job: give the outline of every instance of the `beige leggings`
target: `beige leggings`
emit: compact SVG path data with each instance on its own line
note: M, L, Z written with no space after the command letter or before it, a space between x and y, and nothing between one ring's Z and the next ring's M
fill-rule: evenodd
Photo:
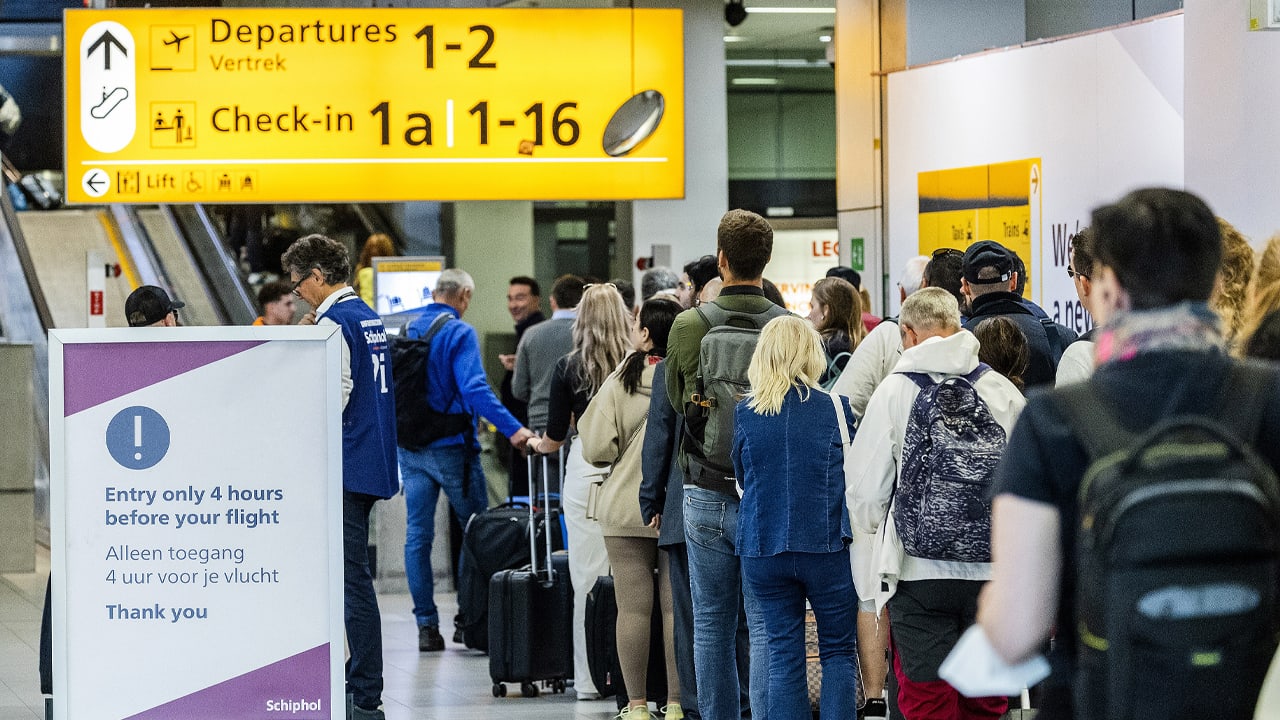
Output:
M605 536L605 543L614 579L617 607L616 642L621 669L631 702L646 700L647 673L649 660L653 595L653 571L657 568L659 599L663 623L663 634L668 692L667 703L680 702L679 678L677 673L673 636L672 596L667 555L658 550L656 539L635 537Z

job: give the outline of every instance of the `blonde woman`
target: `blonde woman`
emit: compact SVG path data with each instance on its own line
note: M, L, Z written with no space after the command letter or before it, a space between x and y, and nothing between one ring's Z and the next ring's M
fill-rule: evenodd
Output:
M829 387L841 373L853 351L867 334L868 330L862 320L864 306L859 292L848 281L835 277L826 277L814 283L810 303L811 308L808 318L817 330L822 340L822 346L828 362L819 380L820 387Z
M816 616L822 671L821 716L827 718L852 716L857 694L856 637L858 596L853 583L848 549L852 536L845 508L844 451L852 436L853 415L846 398L829 395L815 385L827 365L818 332L806 321L792 315L771 320L762 331L748 369L750 391L736 409L733 460L742 491L736 543L744 580L758 600L768 637L768 720L811 720L805 668L805 600L809 602Z
M1237 340L1232 349L1240 356L1249 355L1245 348L1269 314L1280 308L1280 234L1271 236L1259 257L1248 287L1247 299Z
M374 257L395 256L399 254L392 240L388 235L381 233L373 233L365 242L355 269L355 279L353 286L365 303L376 310L374 289L372 261Z
M1209 300L1209 306L1223 319L1223 330L1228 348L1233 348L1240 344L1246 318L1246 307L1249 285L1254 272L1254 252L1248 240L1229 223L1221 218L1216 218L1222 237L1222 258L1213 293Z
M540 453L554 453L571 438L577 420L581 418L591 400L625 356L629 345L629 315L620 294L612 284L585 285L573 327L574 350L557 362L551 380L546 434L529 442L529 448ZM599 575L609 575L609 562L600 525L586 516L591 480L600 473L583 459L581 443L573 442L569 448L561 493L561 503L567 527L570 574L575 593L573 626L574 644L575 691L579 699L595 699L600 696L590 678L585 637L585 612L587 596Z
M657 571L666 667L667 703L661 710L665 720L679 720L683 715L675 652L671 584L667 554L658 552L658 519L646 524L641 515L639 497L642 474L641 462L655 368L664 356L671 324L682 309L674 300L655 298L644 303L631 331L633 351L615 373L609 376L579 422L579 436L585 461L599 467L613 467L597 494L595 516L601 527L615 583L617 606L616 645L628 702L621 716L627 720L649 720L646 694L654 594L653 574Z

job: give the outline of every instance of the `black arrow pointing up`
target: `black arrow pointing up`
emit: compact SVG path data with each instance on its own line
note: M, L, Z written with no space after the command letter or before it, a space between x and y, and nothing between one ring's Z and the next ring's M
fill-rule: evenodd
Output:
M101 36L90 45L86 53L86 58L92 55L99 46L103 47L104 63L104 70L111 70L111 46L113 45L118 48L121 54L127 56L127 51L124 45L107 30L104 30Z

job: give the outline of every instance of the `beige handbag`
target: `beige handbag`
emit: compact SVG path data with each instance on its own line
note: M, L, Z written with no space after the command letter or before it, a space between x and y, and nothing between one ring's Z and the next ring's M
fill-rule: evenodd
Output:
M586 514L587 519L599 521L598 515L600 499L604 484L609 478L613 470L613 465L602 471L598 476L587 476L590 480L587 499ZM645 426L648 414L647 409L642 419L636 427L625 446L620 448L619 459L627 452Z

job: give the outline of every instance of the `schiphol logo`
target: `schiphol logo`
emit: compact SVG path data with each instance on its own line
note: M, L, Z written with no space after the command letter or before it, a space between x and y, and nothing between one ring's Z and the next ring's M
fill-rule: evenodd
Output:
M142 406L132 406L119 411L109 423L106 430L106 446L113 459L123 467L135 470L143 470L153 467L165 457L170 445L170 428L161 415L153 409Z

